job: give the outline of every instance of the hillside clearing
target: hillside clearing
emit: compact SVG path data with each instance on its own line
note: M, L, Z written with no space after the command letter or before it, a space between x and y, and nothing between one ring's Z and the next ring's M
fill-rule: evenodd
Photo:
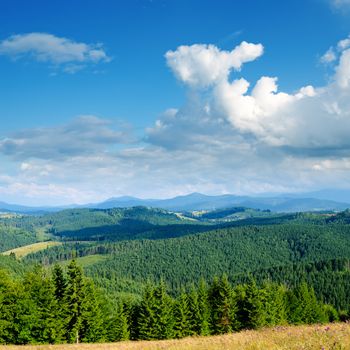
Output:
M95 264L106 260L109 257L106 255L99 254L95 254L93 255L88 255L83 257L79 257L75 258L76 262L82 267L84 268ZM64 267L68 266L70 262L70 260L67 260L59 262L60 265Z
M235 350L264 350L268 349L275 350L313 350L317 349L322 350L333 350L350 349L350 325L345 323L338 323L337 324L285 327L278 327L253 331L245 331L238 333L226 335L209 337L195 337L178 340L160 341L148 341L126 342L103 344L78 344L62 345L20 346L0 346L0 349L7 350L72 350L76 349L89 350L151 350L156 349L183 350L226 350L230 349Z
M1 254L5 255L9 255L13 252L16 256L16 258L22 258L31 253L37 252L41 250L47 249L47 248L55 246L62 245L62 242L54 241L48 241L44 242L40 242L16 248L6 251Z

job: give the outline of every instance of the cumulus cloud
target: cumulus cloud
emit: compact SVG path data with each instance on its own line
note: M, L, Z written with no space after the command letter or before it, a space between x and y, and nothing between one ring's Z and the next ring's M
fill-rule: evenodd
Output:
M103 48L101 44L88 44L74 41L70 39L62 37L58 37L48 33L35 33L20 34L14 35L0 42L0 55L5 55L16 59L28 57L40 62L46 62L58 66L62 66L66 72L73 73L82 68L87 64L94 64L102 62L107 62L111 60Z
M260 44L252 44L244 41L231 51L225 51L219 50L215 45L207 45L197 44L190 46L180 46L174 51L168 51L165 55L168 65L179 80L194 87L207 87L213 84L226 79L232 69L239 70L244 63L252 61L262 55L264 47Z
M167 56L168 63L172 68L176 77L180 79L200 96L202 86L210 87L210 93L205 94L206 99L202 104L202 110L196 106L200 114L193 112L188 113L188 106L169 118L164 118L158 121L156 126L148 132L151 141L160 140L162 133L169 134L188 117L192 122L197 118L196 123L199 130L208 123L203 121L211 120L211 124L223 125L223 120L230 124L233 137L238 134L246 139L254 137L256 141L272 147L279 147L285 151L311 150L309 153L327 153L331 150L349 149L350 143L347 135L350 128L350 88L350 51L348 47L350 40L346 38L337 44L336 52L331 48L328 52L327 62L336 61L335 72L331 83L325 86L316 88L310 85L303 86L293 93L278 91L277 77L261 76L253 86L245 78L236 78L231 81L229 73L232 68L240 68L244 62L252 60L262 54L262 45L258 45L245 43L238 46L230 52L222 51L213 45L205 46L180 47ZM242 47L249 47L250 55L240 55L245 59L240 59L237 65L232 64L228 57L240 51ZM212 126L207 130L213 130Z
M13 180L0 172L0 193L7 188L15 195L22 196L21 191L27 193L29 198L45 198L51 195L44 191L52 188L52 201L61 196L67 202L84 202L125 194L147 197L166 197L197 191L210 194L225 193L249 194L267 192L288 192L326 187L350 187L349 177L350 159L350 50L346 38L333 46L335 57L330 67L335 70L330 81L322 86L315 87L307 83L294 91L279 91L277 77L262 75L252 82L243 77L240 71L244 63L256 59L262 54L263 48L260 44L241 44L231 51L223 51L212 45L194 45L168 52L166 59L174 74L188 89L187 102L182 106L166 110L146 131L141 141L136 143L127 130L117 128L107 120L89 116L78 118L64 125L26 130L0 139L0 156L14 159L17 167L13 172ZM68 190L65 197L59 193L66 186ZM236 61L231 58L235 51Z
M81 116L69 123L61 126L30 129L17 132L12 136L0 138L0 152L5 155L18 159L38 158L43 159L60 159L67 158L78 155L84 155L93 154L97 152L105 151L110 147L131 142L132 138L127 130L115 130L110 121L92 116ZM28 166L27 163L22 163L24 168Z

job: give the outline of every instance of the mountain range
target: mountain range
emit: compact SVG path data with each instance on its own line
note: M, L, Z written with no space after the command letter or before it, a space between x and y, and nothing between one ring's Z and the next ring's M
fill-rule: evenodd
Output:
M53 212L70 208L91 208L102 209L141 206L145 206L155 208L160 208L175 211L189 211L212 210L239 206L243 207L280 212L316 211L333 210L337 211L346 209L350 207L350 190L323 190L323 191L295 194L266 195L256 196L240 196L229 194L211 196L199 193L194 193L167 199L143 199L127 196L112 198L102 202L82 205L77 205L50 207L33 207L0 202L0 211L34 214L39 214L47 212Z

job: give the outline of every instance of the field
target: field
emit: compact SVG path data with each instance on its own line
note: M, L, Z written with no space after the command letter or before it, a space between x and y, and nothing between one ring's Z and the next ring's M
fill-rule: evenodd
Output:
M97 254L93 255L90 255L82 257L79 257L75 259L80 266L83 267L87 267L103 261L107 259L109 257L106 255ZM59 262L60 265L66 267L64 266L68 266L70 262L69 260L65 260L67 261L63 261Z
M1 254L5 255L9 255L13 252L15 254L17 258L22 258L27 255L44 249L62 244L61 242L53 241L48 241L44 242L40 242L20 247L6 251Z
M109 344L94 344L31 346L0 346L0 350L76 350L80 349L85 350L150 350L154 349L185 350L273 350L281 349L288 350L343 350L350 349L350 325L345 323L339 323L337 324L307 326L278 327L253 331L245 331L238 333L220 336L208 337L197 337L166 341L152 341L124 342Z

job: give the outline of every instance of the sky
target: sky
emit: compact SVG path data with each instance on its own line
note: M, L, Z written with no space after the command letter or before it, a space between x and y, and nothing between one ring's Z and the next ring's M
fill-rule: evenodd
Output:
M0 201L30 205L60 205L89 203L125 195L147 198L165 198L196 192L214 195L227 193L249 195L303 192L329 188L350 189L350 0L176 0L51 0L1 0L0 9Z

